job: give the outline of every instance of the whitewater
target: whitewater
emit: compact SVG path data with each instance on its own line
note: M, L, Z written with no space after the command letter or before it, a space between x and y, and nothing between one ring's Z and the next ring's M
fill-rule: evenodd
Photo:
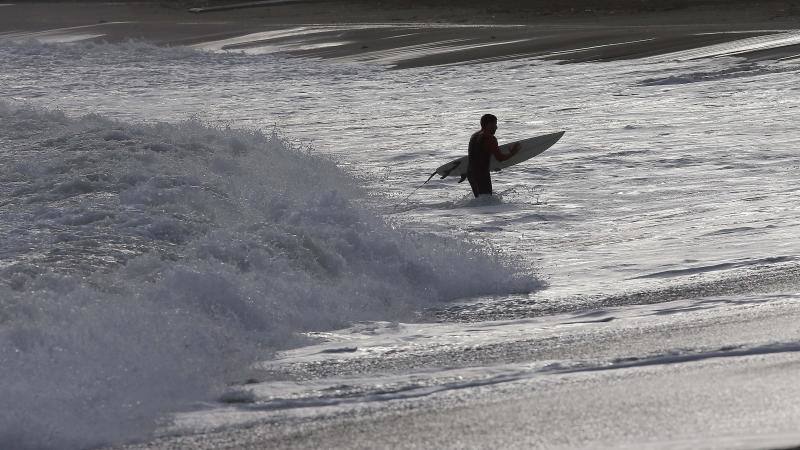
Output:
M217 48L163 48L139 42L117 44L5 40L0 43L0 167L3 247L0 263L0 394L7 406L0 410L0 448L87 448L158 439L154 445L225 447L237 430L261 426L259 438L273 446L413 446L416 432L432 447L621 447L647 443L657 448L797 445L800 334L798 296L800 215L797 208L797 117L800 100L797 59L756 61L733 56L730 47L626 61L566 64L538 58L393 70L382 62L289 57L272 51L227 52ZM494 175L496 198L472 200L468 185L434 179L406 199L438 165L462 154L481 114L498 115L500 143L565 130L562 141L530 162Z

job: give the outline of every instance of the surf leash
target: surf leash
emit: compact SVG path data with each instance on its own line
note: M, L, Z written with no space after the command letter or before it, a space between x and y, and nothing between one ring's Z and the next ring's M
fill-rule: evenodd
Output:
M428 178L426 181L417 187L400 202L396 204L392 211L392 214L396 212L397 208L398 208L403 204L415 193L432 179L437 173L435 170Z

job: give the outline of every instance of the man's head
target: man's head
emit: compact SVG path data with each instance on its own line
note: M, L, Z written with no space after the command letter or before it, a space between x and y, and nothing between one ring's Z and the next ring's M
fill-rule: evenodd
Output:
M480 120L482 130L489 132L493 136L497 129L497 117L491 114L484 114Z

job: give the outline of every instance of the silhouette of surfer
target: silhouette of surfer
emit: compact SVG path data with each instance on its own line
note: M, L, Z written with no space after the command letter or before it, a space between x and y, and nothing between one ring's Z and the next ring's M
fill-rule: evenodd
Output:
M476 198L482 195L492 195L492 185L490 171L491 156L493 156L499 161L507 160L519 151L519 143L515 144L508 155L504 154L500 151L497 140L494 135L497 129L497 117L491 114L485 114L480 118L481 130L473 134L470 138L468 152L469 158L467 174L467 178L470 184L473 193Z

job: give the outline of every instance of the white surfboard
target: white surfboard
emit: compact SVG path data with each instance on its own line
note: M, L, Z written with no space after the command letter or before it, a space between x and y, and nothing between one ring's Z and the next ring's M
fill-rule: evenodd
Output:
M504 161L499 161L493 156L490 162L490 171L497 171L521 163L542 153L556 143L566 132L562 131L504 144L498 147L503 153L508 154L513 146L518 143L520 146L518 153ZM443 179L449 176L457 176L461 178L459 182L466 178L468 165L468 156L464 156L459 158L438 167L433 175L438 175Z

